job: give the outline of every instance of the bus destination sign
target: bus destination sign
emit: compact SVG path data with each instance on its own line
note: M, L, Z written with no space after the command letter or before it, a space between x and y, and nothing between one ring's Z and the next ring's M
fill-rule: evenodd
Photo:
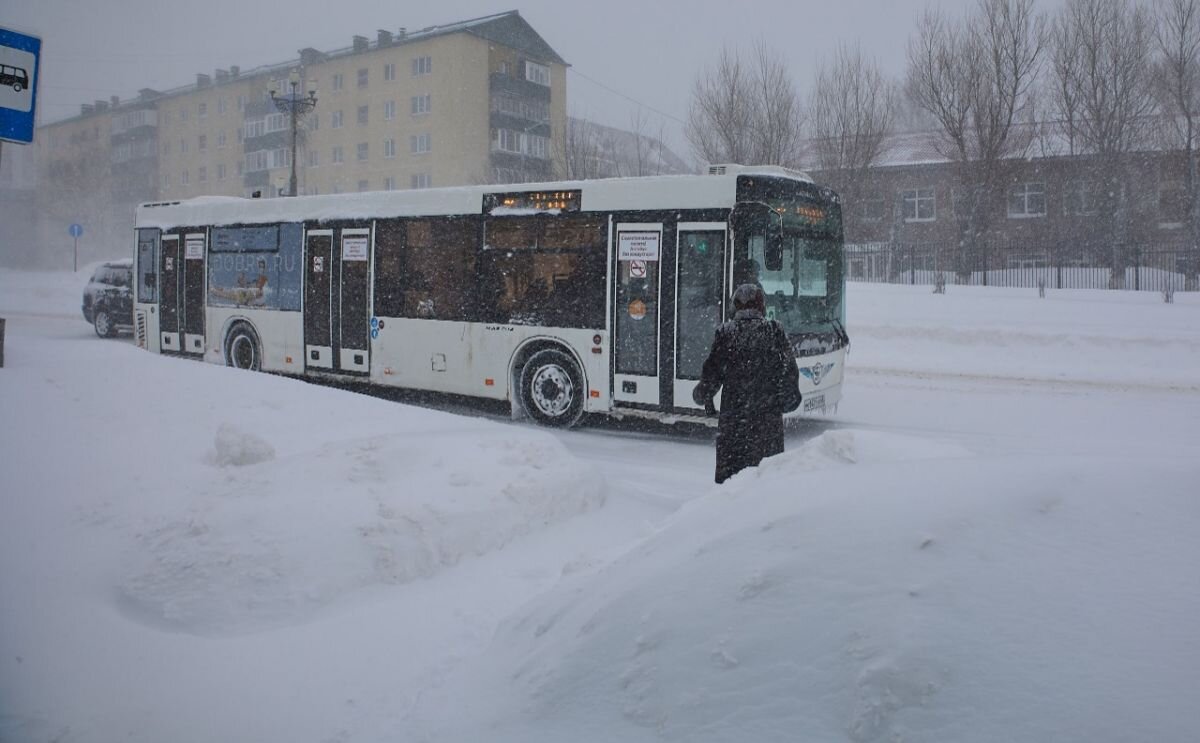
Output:
M506 211L522 211L529 210L539 212L557 211L562 212L575 212L580 210L581 198L581 190L566 190L562 191L541 191L489 194L485 197L486 212L502 214Z

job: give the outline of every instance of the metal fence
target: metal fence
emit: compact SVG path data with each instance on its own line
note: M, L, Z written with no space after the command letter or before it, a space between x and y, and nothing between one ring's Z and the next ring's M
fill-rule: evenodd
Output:
M845 245L845 268L848 281L934 285L940 277L947 284L1037 288L1082 289L1117 289L1155 291L1200 291L1200 249L1177 246L1127 246L1114 251L1111 247L1069 246L1038 247L1025 244L982 244L963 249L954 244L932 243L864 243Z

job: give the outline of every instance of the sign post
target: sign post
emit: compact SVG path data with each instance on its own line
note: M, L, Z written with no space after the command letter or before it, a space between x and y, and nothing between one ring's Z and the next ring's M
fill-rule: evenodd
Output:
M32 143L35 127L35 110L41 39L5 28L0 26L0 140L24 144Z
M78 239L83 233L83 226L77 223L73 223L69 227L68 233L74 238L74 272L77 272L78 268Z

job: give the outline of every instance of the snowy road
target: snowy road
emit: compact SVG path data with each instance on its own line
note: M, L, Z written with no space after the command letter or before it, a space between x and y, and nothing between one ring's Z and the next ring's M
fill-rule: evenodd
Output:
M155 356L95 336L73 308L76 287L62 281L22 295L9 290L23 278L0 274L0 315L8 317L7 368L0 370L0 740L373 741L487 739L497 719L516 740L553 740L557 716L574 708L569 698L539 713L548 689L575 689L596 702L556 730L581 730L587 715L615 714L579 740L730 740L721 723L698 711L711 710L736 725L737 673L757 670L783 682L726 628L754 619L740 616L704 587L728 588L743 599L813 572L783 626L798 621L831 643L824 652L806 648L762 625L754 630L768 654L815 651L807 671L845 684L783 706L760 740L784 740L790 714L823 723L847 739L961 740L949 720L970 720L978 740L1072 739L1060 726L1093 719L1089 740L1121 740L1120 720L1173 742L1194 726L1180 690L1196 689L1200 646L1176 619L1200 611L1193 546L1200 513L1200 307L1152 305L1152 297L1067 298L1058 307L986 291L932 299L892 288L854 288L845 399L836 417L794 423L788 433L789 458L732 488L713 490L711 431L605 422L577 430L547 432L489 407L446 403L464 418L288 380ZM647 638L646 617L719 629L720 645L701 650L702 668L670 654L681 645ZM908 656L941 657L947 673L963 673L965 645L1021 664L974 685L950 684ZM1071 665L1089 654L1047 628L1076 622L1078 612L1111 647L1085 670ZM233 457L252 452L259 439L274 453L257 465L220 464L223 425L236 434ZM1025 732L966 711L1006 698L1027 719ZM607 601L598 634L571 624L576 597ZM1021 695L1076 694L1054 705L1080 711L1070 720L1052 720ZM721 530L739 519L779 511L749 541ZM1123 684L1162 679L1154 698L1122 707ZM660 573L674 576L666 586L648 582L624 610L624 592ZM710 703L671 697L688 677ZM948 594L916 615L909 603L926 592ZM798 554L798 573L768 560L766 554ZM1025 311L1045 314L1045 323L1013 332ZM909 542L939 560L909 566ZM1071 596L1069 587L1084 579L1107 590ZM1098 694L1114 717L1107 719L1081 700ZM615 634L638 647L587 645ZM1152 636L1127 641L1131 626L1157 626ZM878 554L862 555L849 541L865 536ZM683 676L662 682L645 675L651 667ZM1043 674L1023 650L1032 634ZM923 679L909 699L898 679Z

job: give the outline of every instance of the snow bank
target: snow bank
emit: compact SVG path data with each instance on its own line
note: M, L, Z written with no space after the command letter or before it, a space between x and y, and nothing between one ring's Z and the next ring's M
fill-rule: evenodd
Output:
M958 445L893 434L839 430L826 433L686 505L660 532L605 568L570 580L505 623L485 658L467 668L425 708L430 740L837 741L1189 740L1196 730L1192 694L1200 684L1200 645L1194 623L1200 609L1200 548L1194 540L1200 517L1184 463L1165 461L1107 466L1097 460L983 461ZM1146 492L1147 471L1162 485Z
M478 424L478 430L397 433L349 441L329 441L312 450L275 461L259 458L272 450L267 443L222 425L217 437L218 450L241 469L195 477L183 510L140 529L121 589L122 608L135 619L164 628L204 635L241 633L299 621L350 592L374 585L400 584L428 577L467 558L485 555L530 532L598 506L604 501L600 479L566 452L558 442L537 433L508 431L496 425Z

